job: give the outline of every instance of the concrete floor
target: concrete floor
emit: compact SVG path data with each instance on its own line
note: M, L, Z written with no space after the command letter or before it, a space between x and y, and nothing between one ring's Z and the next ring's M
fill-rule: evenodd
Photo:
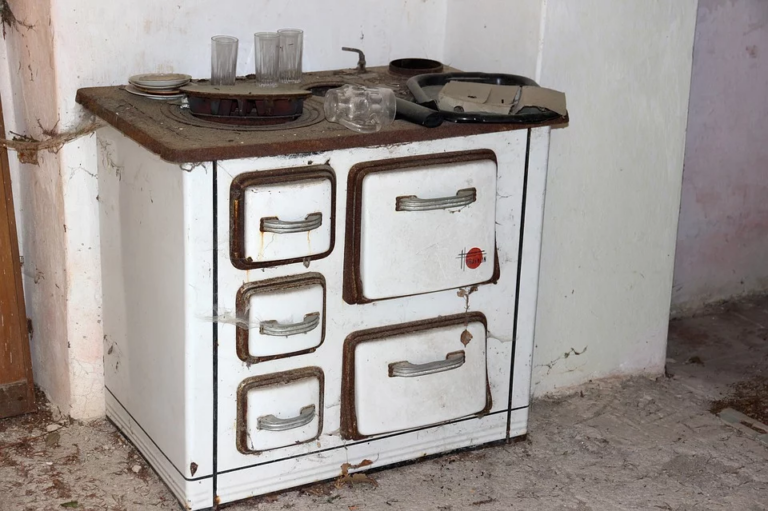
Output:
M514 509L551 511L626 510L768 510L768 449L708 412L710 402L728 392L728 384L768 373L768 298L714 308L703 315L671 322L667 377L589 383L568 396L539 400L533 405L529 439L516 444L502 445L431 459L423 462L370 474L378 485L366 484L337 488L332 482L225 507L230 511L259 510L428 510L441 511ZM0 421L0 510L54 510L59 509L176 511L181 507L137 452L105 420L87 425L55 420L48 412Z

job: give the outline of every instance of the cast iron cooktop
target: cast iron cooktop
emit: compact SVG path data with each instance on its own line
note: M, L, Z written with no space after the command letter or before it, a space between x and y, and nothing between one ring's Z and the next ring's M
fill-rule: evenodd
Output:
M360 134L324 120L318 97L305 100L307 113L278 129L271 127L213 126L199 119L192 122L179 106L132 95L119 86L86 88L78 90L77 102L127 136L167 161L181 163L318 152L331 150L402 143L456 137L550 125L562 125L568 122L567 116L537 123L511 124L467 124L444 123L436 128L426 128L400 119L376 133ZM352 69L305 73L302 86L318 96L325 89L348 83L377 87L393 88L397 96L409 100L414 99L405 84L407 76L391 74L386 66L369 68L364 74ZM446 72L458 71L447 67Z

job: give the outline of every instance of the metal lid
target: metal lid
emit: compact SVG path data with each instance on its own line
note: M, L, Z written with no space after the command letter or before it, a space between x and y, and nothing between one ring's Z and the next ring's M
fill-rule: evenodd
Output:
M435 60L416 58L404 58L391 61L389 65L389 72L395 74L405 76L412 76L429 73L439 73L443 71L443 64L440 62Z

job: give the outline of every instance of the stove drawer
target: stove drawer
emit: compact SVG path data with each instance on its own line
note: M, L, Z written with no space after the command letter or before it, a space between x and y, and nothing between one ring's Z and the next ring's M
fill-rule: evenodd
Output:
M238 389L237 450L245 454L257 454L264 451L311 441L317 439L322 431L323 411L324 374L320 368L310 367L250 378L242 382Z
M256 363L277 358L313 352L323 342L325 335L325 316L326 286L324 277L318 273L308 273L248 283L241 287L236 298L237 315L236 346L238 357L247 363Z
M232 181L230 192L230 257L234 266L240 269L251 269L323 258L331 253L334 244L335 176L330 167L323 165L283 169L240 174Z
M486 370L486 319L481 313L468 313L356 332L347 337L344 347L342 386L342 434L344 438L357 440L365 437L437 424L472 415L486 413L491 409L491 399Z
M493 151L481 150L368 162L354 166L349 174L348 191L348 214L352 227L348 232L345 249L345 274L344 299L349 303L363 303L375 300L437 291L493 281L498 278L495 245L496 176L497 168Z

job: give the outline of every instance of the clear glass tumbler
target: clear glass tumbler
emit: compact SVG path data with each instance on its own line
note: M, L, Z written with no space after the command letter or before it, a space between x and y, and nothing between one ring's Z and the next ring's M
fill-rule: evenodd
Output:
M220 86L225 85L235 85L238 48L238 38L230 36L215 36L210 40L212 41L211 62L211 84Z
M394 122L396 110L396 100L393 90L386 88L370 88L354 85L346 85L340 88L329 90L326 94L324 101L324 110L327 121L339 123L352 130L362 133L378 132L384 126Z
M280 37L278 33L274 32L260 32L254 34L255 48L255 72L257 83L263 87L276 87L278 84L279 72L279 45Z
M280 39L279 46L280 55L279 60L279 79L281 83L300 83L302 78L303 31L298 29L282 29L277 31Z

